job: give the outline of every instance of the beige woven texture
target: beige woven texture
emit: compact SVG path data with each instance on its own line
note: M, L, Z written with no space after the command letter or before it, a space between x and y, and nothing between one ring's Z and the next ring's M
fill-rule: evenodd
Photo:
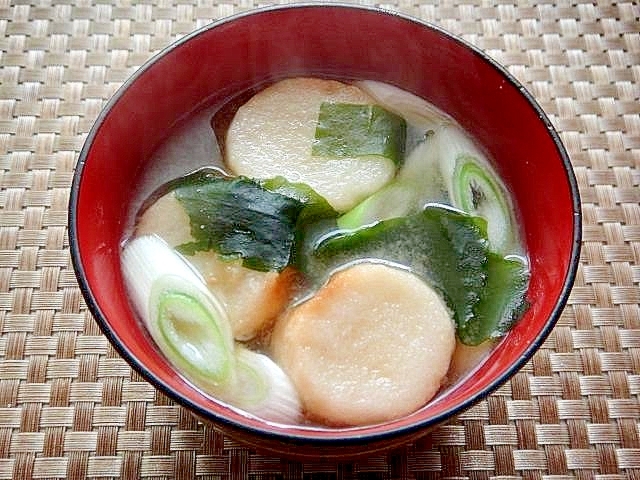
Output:
M389 453L351 462L295 462L255 452L201 425L135 374L113 350L86 309L69 262L66 211L74 165L85 137L105 101L137 67L159 49L210 21L258 6L249 0L219 4L208 0L155 0L141 4L124 0L79 1L35 0L14 2L0 0L0 478L121 478L390 479L450 479L640 480L640 7L627 1L615 4L574 1L506 2L445 1L439 6L401 0L380 5L432 21L474 43L504 65L532 92L561 134L574 165L582 195L584 219L583 255L569 304L545 345L512 380L484 401L420 441Z

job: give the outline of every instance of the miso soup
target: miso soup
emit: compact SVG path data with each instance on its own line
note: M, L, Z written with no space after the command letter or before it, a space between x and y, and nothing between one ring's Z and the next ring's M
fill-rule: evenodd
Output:
M161 352L190 383L212 397L246 413L273 422L337 427L367 425L393 420L420 409L478 367L494 345L525 312L529 270L515 207L508 191L484 150L451 118L426 101L396 87L372 81L347 82L303 77L282 80L198 111L171 133L152 159L131 214L130 236L123 243L122 264L131 302Z

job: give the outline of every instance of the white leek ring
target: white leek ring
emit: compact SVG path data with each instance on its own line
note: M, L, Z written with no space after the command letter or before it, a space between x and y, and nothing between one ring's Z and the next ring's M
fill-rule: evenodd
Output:
M125 281L134 307L161 351L190 381L214 393L224 389L235 382L235 370L234 343L227 315L221 303L206 286L203 280L184 258L157 236L150 235L136 238L125 244L122 256L122 268Z

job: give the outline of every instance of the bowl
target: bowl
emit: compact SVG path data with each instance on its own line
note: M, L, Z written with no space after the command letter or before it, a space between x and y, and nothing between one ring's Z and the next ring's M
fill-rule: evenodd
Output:
M143 65L113 96L95 122L82 149L73 181L69 213L70 246L74 269L89 308L101 328L123 358L151 384L197 416L235 438L257 448L299 458L356 456L382 451L413 440L481 400L505 382L525 364L550 333L568 299L578 265L581 234L580 200L569 158L545 113L521 84L486 54L438 27L401 14L359 6L331 4L300 4L259 9L223 19L200 29L172 44ZM211 399L182 378L160 354L136 318L125 291L120 264L121 245L130 228L130 212L151 157L168 133L204 104L215 105L256 85L300 75L352 80L371 79L393 84L424 98L452 116L487 149L507 186L511 189L522 223L523 239L530 256L531 278L527 296L531 306L522 319L502 340L476 372L447 393L416 412L393 421L363 427L335 428L282 426L245 415Z

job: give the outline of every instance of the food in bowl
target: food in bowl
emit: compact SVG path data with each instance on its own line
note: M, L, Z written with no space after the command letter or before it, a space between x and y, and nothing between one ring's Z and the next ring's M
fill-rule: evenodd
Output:
M529 262L513 199L485 151L454 119L423 99L391 85L371 80L343 81L318 77L292 77L252 88L238 96L206 107L178 138L170 136L155 163L173 164L190 153L174 146L210 141L216 133L219 156L184 176L152 175L141 188L142 206L131 213L133 227L123 245L122 269L132 304L157 346L184 377L208 395L267 421L334 427L371 425L394 420L416 411L470 373L526 310ZM202 130L203 118L212 128Z
M533 355L550 332L566 304L579 264L581 225L579 194L569 158L550 122L536 102L512 76L483 53L437 27L403 15L366 7L329 4L293 4L261 9L219 20L177 41L139 69L109 101L88 134L75 170L69 209L69 239L72 263L88 308L111 343L129 364L155 387L202 420L245 444L295 458L350 457L386 450L411 441L475 403L503 384ZM283 423L268 420L205 394L162 354L134 310L122 271L122 240L132 237L132 214L163 182L180 178L209 165L219 152L211 134L211 116L234 111L228 100L244 104L255 90L281 79L303 77L339 80L351 84L369 79L400 87L446 112L482 147L503 180L517 210L518 227L530 277L526 295L529 307L521 319L488 352L479 347L457 345L449 373L472 370L414 412L389 421L352 427L324 426L317 422ZM287 282L271 282L276 291ZM245 325L245 335L250 336L251 325ZM165 179L154 185L146 179ZM476 355L487 360L474 361Z

